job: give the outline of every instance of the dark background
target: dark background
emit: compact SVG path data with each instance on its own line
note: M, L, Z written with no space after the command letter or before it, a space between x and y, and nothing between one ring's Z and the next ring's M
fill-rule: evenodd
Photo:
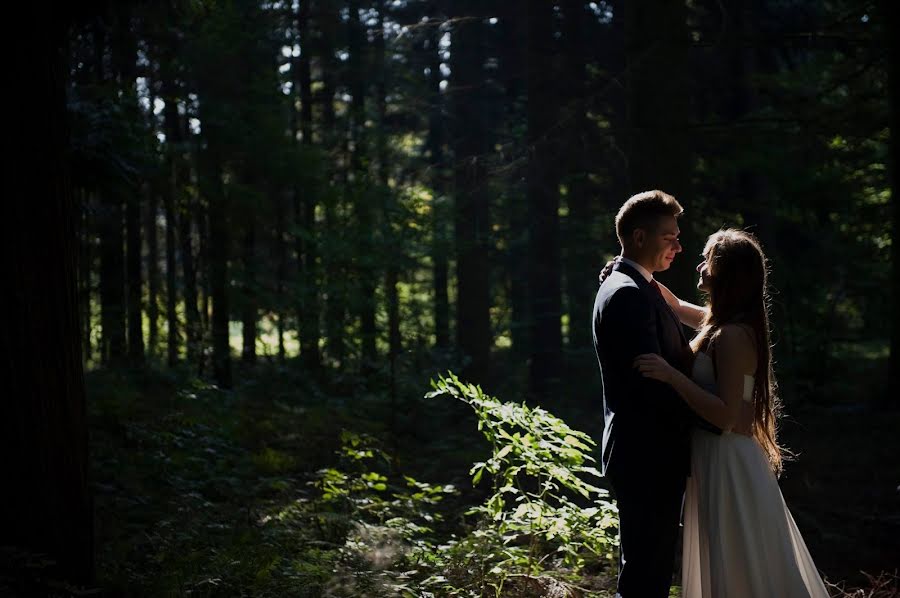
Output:
M758 234L770 259L774 356L785 412L781 438L798 456L787 464L781 487L817 564L830 581L873 586L864 575L895 571L900 558L898 441L900 256L896 152L890 141L897 114L897 34L892 2L756 0L669 2L322 0L275 2L173 1L75 4L64 14L39 14L34 34L10 48L18 87L9 92L18 186L9 196L7 328L8 429L11 484L5 582L36 589L58 578L129 595L233 594L236 589L264 594L277 567L314 567L298 596L323 593L335 554L292 550L252 532L221 533L273 501L287 502L311 492L305 482L333 462L342 429L368 435L393 456L391 468L459 488L458 509L483 497L467 479L468 466L487 450L465 411L421 398L435 375L450 369L502 399L538 404L599 439L601 386L588 328L598 272L618 250L612 218L630 194L659 187L681 201L684 252L660 279L684 298L699 302L694 269L706 236L726 225ZM272 556L270 560L229 562L231 552ZM290 537L295 547L313 533L300 526ZM41 553L57 564L33 565Z

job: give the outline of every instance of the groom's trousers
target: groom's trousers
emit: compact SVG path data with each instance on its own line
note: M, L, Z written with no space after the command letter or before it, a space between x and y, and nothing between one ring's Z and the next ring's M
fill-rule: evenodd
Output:
M607 475L611 482L619 510L620 526L620 558L617 591L623 598L667 598L672 580L685 484L686 480L681 468L669 467L637 467L633 464L626 468L609 467Z

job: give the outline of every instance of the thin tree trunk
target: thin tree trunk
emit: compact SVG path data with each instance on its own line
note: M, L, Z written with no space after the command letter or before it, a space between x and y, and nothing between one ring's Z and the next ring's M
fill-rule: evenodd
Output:
M297 228L303 232L296 240L300 278L300 303L298 319L300 347L302 363L312 372L321 368L321 357L319 349L320 324L319 309L318 243L315 222L316 200L316 189L309 187L304 190L294 188L294 209ZM299 126L302 136L302 144L309 149L313 143L311 57L313 45L311 41L309 2L301 2L297 14L297 26L300 44L303 50L296 64L295 80L300 102ZM297 115L294 110L291 114L295 120Z
M229 275L228 212L227 201L222 189L221 168L217 157L211 150L207 150L203 158L207 163L204 177L207 181L209 202L209 258L208 263L212 311L211 326L213 374L217 384L223 388L232 388L232 374L229 338L229 328L230 312L228 286Z
M391 361L391 375L393 388L396 359L402 351L402 336L400 328L400 304L398 287L399 279L399 263L402 258L400 245L393 228L394 196L389 186L389 176L390 160L387 141L388 126L387 119L387 70L388 66L385 55L385 28L384 15L386 2L382 1L377 4L378 16L374 42L376 78L375 85L375 99L377 107L378 119L376 142L377 168L380 196L382 200L382 229L386 246L385 285L385 296L387 305L389 357Z
M117 365L123 362L126 352L126 341L124 272L125 266L123 227L123 208L121 198L113 193L107 191L99 195L99 201L97 207L98 231L100 239L100 281L101 333L100 353L102 363L109 365ZM101 84L107 83L107 74L104 63L106 44L106 32L99 23L94 30L95 71L96 81Z
M686 22L686 4L665 0L649 0L639 3L625 2L625 46L629 78L627 88L628 101L629 177L632 192L660 189L682 200L689 198L692 161L687 133L689 92L687 78L687 65L689 40ZM674 261L671 271L663 276L678 296L690 296L694 289L693 261L683 257ZM689 225L683 221L681 239L686 255L696 255L701 251Z
M141 190L136 184L129 184L124 192L126 239L127 338L127 349L128 361L133 365L140 365L144 359L142 310L141 241L140 204ZM123 94L123 115L133 122L141 122L135 85L136 79L137 44L133 29L131 6L127 3L120 3L115 5L113 13L114 18L113 35L113 56L119 81L119 88Z
M372 204L372 194L365 183L367 176L364 160L367 150L367 140L365 134L365 79L363 53L366 36L359 12L360 6L358 0L349 0L348 5L349 15L348 36L350 92L352 97L350 109L351 137L353 145L350 162L350 172L353 178L352 191L356 215L358 248L355 252L357 277L360 290L355 298L360 322L363 369L374 368L377 362L376 337L377 337L375 291L376 278L374 248L372 234L375 225Z
M528 239L528 211L521 208L526 201L522 168L514 168L505 185L505 202L502 213L509 231L505 256L510 313L510 333L513 351L518 359L525 359L531 353L531 321L529 300ZM519 126L527 117L522 108L525 91L525 51L527 47L527 15L514 3L501 3L501 17L499 25L502 29L503 40L501 53L506 129L510 130Z
M244 225L242 251L243 274L241 311L242 325L242 347L241 360L246 364L254 364L256 360L256 345L258 334L258 317L256 281L256 224L253 218L247 213Z
M189 194L184 194L179 211L179 223L178 227L181 250L181 261L183 280L183 290L185 306L185 323L187 358L189 364L196 366L200 359L200 319L198 305L196 271L194 260L192 225L192 216L193 208Z
M325 321L326 347L329 358L334 361L339 370L345 363L346 346L344 336L346 313L346 276L343 251L335 248L340 242L329 245L326 254L323 250L325 305ZM331 155L337 155L339 145L334 100L336 87L335 76L338 66L334 57L339 17L332 2L317 4L320 21L319 28L321 34L318 54L321 64L322 88L321 92L322 114L322 137L325 148ZM341 239L340 231L341 227L337 212L337 194L332 191L336 183L334 173L329 173L329 192L324 193L325 238L337 240Z
M454 3L455 16L468 17L457 21L452 32L451 70L452 74L451 86L453 99L453 143L455 159L455 232L457 260L457 340L460 351L469 361L463 372L464 377L476 383L486 382L490 369L490 349L492 338L490 318L490 238L489 201L485 160L488 148L483 65L485 56L484 25L479 17L481 4L474 0Z
M898 106L900 102L900 9L895 1L883 0L883 10L887 17L887 25L885 29L889 51L889 114L890 142L890 154L888 168L891 190L891 230L893 242L891 248L891 293L893 310L891 328L889 368L889 382L886 393L882 398L882 404L894 409L897 408L900 395L900 110Z
M173 368L178 362L178 341L179 337L177 313L176 261L175 200L175 172L174 157L169 157L169 182L164 196L165 230L166 297L167 340L167 364Z
M530 389L539 397L546 396L553 382L558 380L562 349L561 324L561 269L559 223L559 174L553 140L557 137L550 129L556 124L558 100L552 78L553 67L551 57L555 54L553 31L553 6L543 0L529 0L527 7L528 14L527 113L529 156L527 178L530 259L529 280L532 314L532 357L530 361Z
M92 322L91 303L92 289L93 253L92 249L94 235L91 227L92 223L90 216L92 208L91 194L85 189L81 189L79 195L80 218L79 235L81 249L79 263L80 302L83 349L83 355L85 363L89 362L93 357L93 348L91 340Z
M447 225L450 215L446 209L444 194L446 190L444 155L444 127L443 100L440 88L441 75L440 68L441 60L439 46L440 32L435 18L427 26L428 77L429 99L429 129L426 143L431 174L430 178L434 195L432 206L432 227L433 235L432 250L435 334L435 343L438 348L446 349L450 342L450 309L448 292L449 280L449 271L450 235Z
M145 231L147 246L147 261L146 266L148 285L148 301L147 306L148 328L148 351L151 357L155 357L158 346L158 327L159 313L158 300L160 289L159 256L157 219L159 207L159 200L156 189L151 186L149 190L148 206L146 214Z
M577 0L566 0L563 4L564 28L565 84L561 87L567 91L567 99L562 112L567 139L565 151L566 180L568 192L565 199L568 210L565 229L566 283L568 322L568 351L573 362L582 363L590 361L589 356L593 353L592 338L588 324L597 283L595 262L598 248L591 238L592 209L588 177L589 149L585 134L589 130L585 97L586 66L585 62L586 46L582 27L586 16L584 4Z
M141 364L144 360L143 330L141 256L140 213L140 196L136 193L127 199L126 210L127 234L128 324L128 351L129 361L135 365Z

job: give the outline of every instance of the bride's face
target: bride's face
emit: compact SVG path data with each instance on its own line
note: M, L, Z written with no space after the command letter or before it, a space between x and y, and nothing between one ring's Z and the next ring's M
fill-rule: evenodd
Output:
M701 256L704 259L697 265L696 269L700 276L697 286L698 289L704 292L709 292L710 286L710 273L708 260L709 252L707 252Z

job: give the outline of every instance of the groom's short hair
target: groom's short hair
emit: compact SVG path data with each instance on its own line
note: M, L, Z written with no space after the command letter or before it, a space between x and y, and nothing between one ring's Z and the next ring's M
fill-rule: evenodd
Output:
M652 190L636 194L629 198L618 211L615 221L616 231L620 243L623 247L626 241L631 239L634 230L639 229L654 231L658 225L660 218L667 216L679 217L683 212L683 208L675 198L671 195L659 190Z

